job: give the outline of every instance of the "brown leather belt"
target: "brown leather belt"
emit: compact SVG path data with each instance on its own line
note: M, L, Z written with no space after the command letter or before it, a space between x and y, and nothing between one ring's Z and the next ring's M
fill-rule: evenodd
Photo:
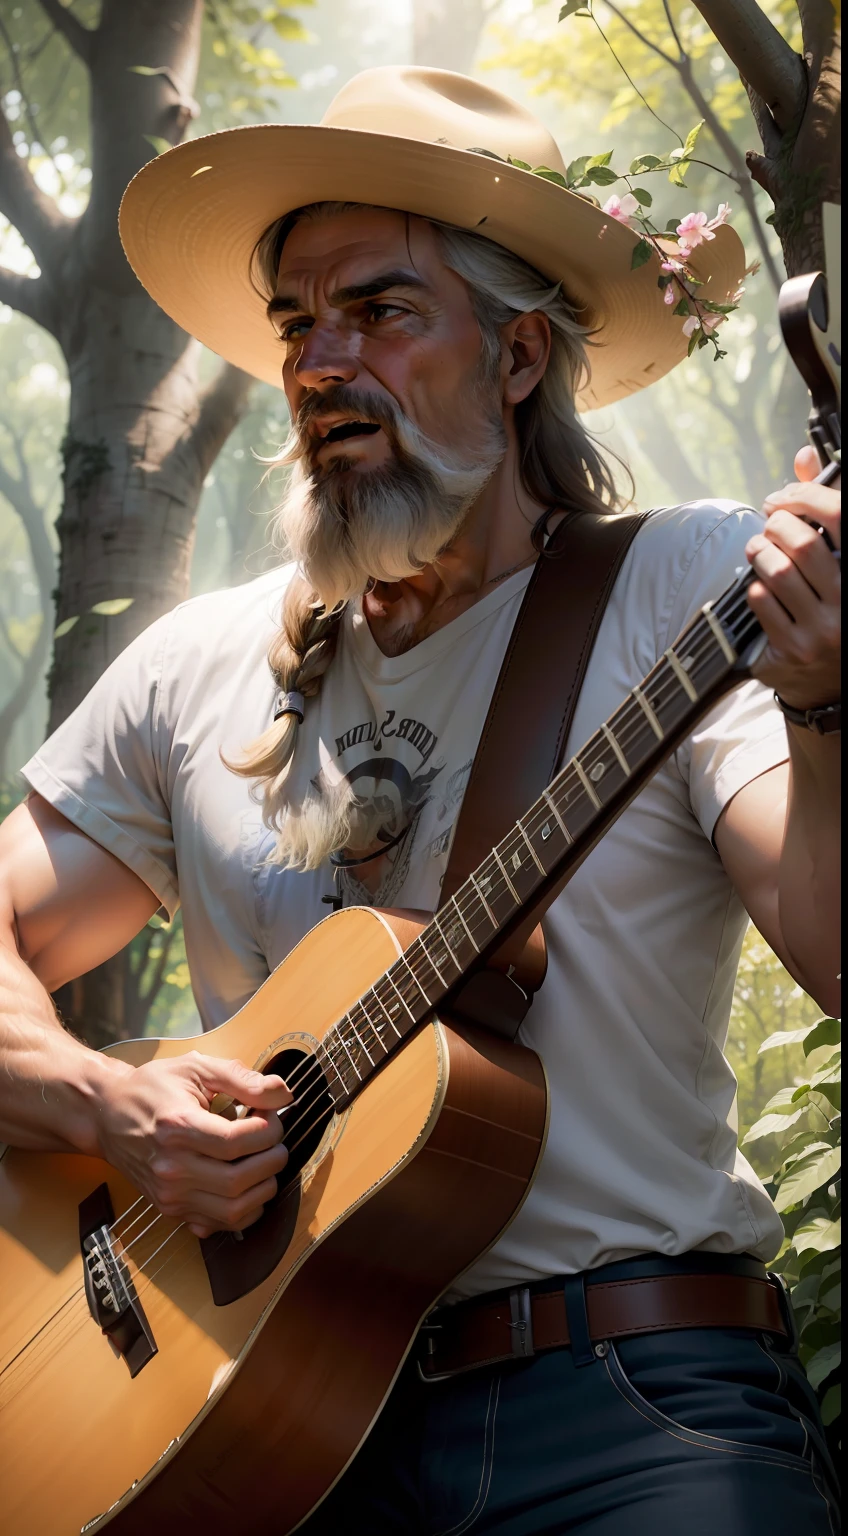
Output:
M595 1354L604 1355L607 1341L655 1331L706 1327L743 1328L787 1336L785 1305L776 1277L760 1279L727 1273L666 1275L586 1284L585 1292L590 1341L596 1345ZM424 1379L438 1379L485 1365L531 1357L540 1351L566 1347L571 1343L564 1292L561 1285L554 1290L518 1288L494 1297L488 1295L437 1310L422 1327L419 1367Z

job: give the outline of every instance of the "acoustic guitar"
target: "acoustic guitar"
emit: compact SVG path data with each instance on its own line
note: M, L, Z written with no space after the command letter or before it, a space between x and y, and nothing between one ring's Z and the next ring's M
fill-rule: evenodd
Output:
M543 1148L548 1108L543 1068L536 1054L468 1021L475 1011L525 1006L544 969L539 946L525 940L559 890L652 774L723 695L747 675L765 640L745 597L753 573L746 568L718 601L707 605L435 917L355 908L330 915L309 933L241 1011L218 1029L195 1039L143 1039L107 1048L133 1065L193 1051L243 1060L286 1077L295 1099L283 1113L290 1160L261 1219L241 1234L220 1233L202 1241L154 1209L113 1167L91 1158L5 1149L0 1165L0 1495L6 1536L70 1536L109 1529L109 1536L290 1532L319 1504L366 1438L415 1339L421 1321L455 1280L506 1229L528 1192ZM817 358L809 294L795 287L792 311ZM838 415L825 403L817 441L838 445Z

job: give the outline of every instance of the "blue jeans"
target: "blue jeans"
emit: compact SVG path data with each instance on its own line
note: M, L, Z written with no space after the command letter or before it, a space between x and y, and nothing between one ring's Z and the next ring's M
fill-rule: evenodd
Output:
M838 1528L833 1478L814 1395L794 1352L781 1340L745 1330L693 1329L637 1336L610 1345L603 1357L577 1366L567 1348L433 1382L421 1382L415 1364L407 1364L363 1450L319 1509L299 1529L304 1536L564 1536L832 1536ZM645 1257L591 1272L595 1279L670 1272L688 1262Z

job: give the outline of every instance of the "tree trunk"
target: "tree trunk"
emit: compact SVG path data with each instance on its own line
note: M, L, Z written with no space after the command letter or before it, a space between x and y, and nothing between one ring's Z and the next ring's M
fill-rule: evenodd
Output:
M204 0L104 0L98 29L87 31L65 10L55 13L66 39L83 56L90 72L93 175L90 204L78 222L65 220L25 178L9 152L5 162L4 210L19 223L39 262L43 276L21 287L20 306L53 332L61 346L69 369L70 405L63 451L65 493L57 526L60 548L56 620L76 622L57 638L49 685L51 731L75 708L108 665L136 634L187 596L197 506L205 475L247 405L250 379L225 364L206 390L198 382L200 347L168 319L137 282L121 249L117 224L119 201L130 179L150 157L150 138L178 142L197 107L192 98L199 53ZM72 1029L95 1045L127 1035L127 952L64 988L57 1001ZM114 599L132 600L120 614L92 613L95 606Z
M413 61L419 65L465 73L469 72L473 63L485 18L484 0L464 0L458 5L455 0L414 0L413 15Z

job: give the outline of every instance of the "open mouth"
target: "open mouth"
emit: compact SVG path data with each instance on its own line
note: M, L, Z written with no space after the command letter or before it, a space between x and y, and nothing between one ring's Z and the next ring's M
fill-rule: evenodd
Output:
M322 443L330 443L342 441L356 437L373 435L381 430L380 425L374 422L351 420L334 424L322 438Z

